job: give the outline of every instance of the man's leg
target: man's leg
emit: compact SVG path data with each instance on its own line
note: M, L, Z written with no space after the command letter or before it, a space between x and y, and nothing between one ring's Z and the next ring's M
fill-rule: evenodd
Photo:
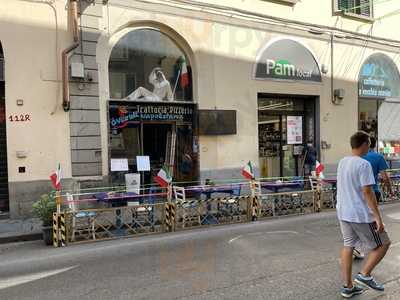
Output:
M349 288L353 287L352 278L352 272L353 252L354 247L349 247L345 246L342 248L341 255L341 263L342 277L344 281L344 285Z
M378 283L371 274L374 269L378 264L385 256L390 245L390 240L387 232L378 233L376 230L376 223L365 223L363 224L357 224L353 225L361 240L363 244L365 249L369 249L371 250L361 271L355 278L355 282L369 287L376 290L384 291L384 287L383 284Z
M389 249L390 243L389 241L388 243L381 246L377 248L370 252L366 261L360 273L364 276L370 276L371 273L374 269L384 257Z

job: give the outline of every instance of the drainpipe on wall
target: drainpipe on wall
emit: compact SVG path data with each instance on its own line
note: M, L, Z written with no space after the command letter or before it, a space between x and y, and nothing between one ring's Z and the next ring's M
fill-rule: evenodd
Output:
M70 107L69 83L69 54L80 45L79 33L78 16L78 4L79 0L70 0L71 13L72 17L72 23L73 39L74 43L67 48L63 50L62 55L62 73L63 95L63 101L62 105L65 112L69 111Z

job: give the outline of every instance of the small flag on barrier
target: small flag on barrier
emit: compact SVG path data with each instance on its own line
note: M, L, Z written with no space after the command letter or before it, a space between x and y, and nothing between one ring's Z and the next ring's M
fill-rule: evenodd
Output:
M316 173L317 177L322 178L324 178L324 174L323 173L324 169L324 165L322 164L317 160L316 163Z
M157 183L162 187L167 187L172 181L172 177L169 171L167 166L164 165L162 169L158 172L157 176L154 178Z
M61 190L61 169L60 162L57 167L57 170L53 172L50 176L51 181L53 185L56 190Z
M243 177L245 177L247 179L251 180L255 178L252 165L250 161L249 161L245 167L243 168L242 173Z

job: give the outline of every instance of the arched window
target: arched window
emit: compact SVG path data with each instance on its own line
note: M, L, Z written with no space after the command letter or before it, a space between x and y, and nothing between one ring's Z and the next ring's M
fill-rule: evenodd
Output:
M386 158L390 163L390 167L395 169L400 167L399 158L400 160L400 73L394 61L387 55L381 53L377 53L368 57L362 66L359 75L359 129L364 130L378 140L377 149L384 154Z
M109 62L109 73L110 95L111 99L125 99L135 101L192 101L192 80L190 63L187 56L172 39L157 29L146 28L131 31L123 36L113 48Z

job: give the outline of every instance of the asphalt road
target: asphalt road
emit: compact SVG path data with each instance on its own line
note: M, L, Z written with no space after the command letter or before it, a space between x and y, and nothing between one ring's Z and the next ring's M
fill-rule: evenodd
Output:
M0 299L36 299L40 300L71 299L279 299L340 299L338 291L341 284L338 255L341 244L341 237L334 212L324 213L243 224L185 231L176 233L77 245L58 249L43 246L41 242L0 245ZM386 292L380 293L368 290L362 295L353 299L400 299L400 204L384 205L385 222L391 237L393 245L388 255L376 270L375 275L377 279L386 283ZM355 273L360 267L360 262L355 264Z

